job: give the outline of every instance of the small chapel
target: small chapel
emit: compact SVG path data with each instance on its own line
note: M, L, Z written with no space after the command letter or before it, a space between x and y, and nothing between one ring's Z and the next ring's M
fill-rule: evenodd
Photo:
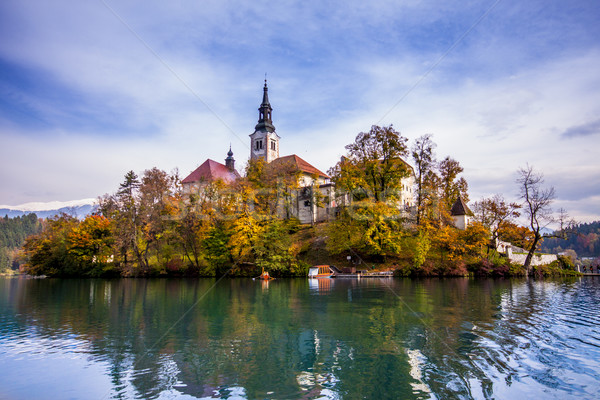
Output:
M295 154L279 157L280 139L272 120L272 107L269 101L267 82L265 78L262 102L259 108L258 122L250 135L250 159L262 159L267 163L283 163L293 165L300 173L298 185L300 187L294 198L292 213L302 223L314 223L328 220L332 215L336 205L335 200L334 188L329 176ZM208 159L182 180L183 190L185 194L198 193L205 184L221 179L226 184L232 184L241 177L235 168L233 153L230 148L224 164ZM319 208L316 203L314 190L319 190L322 200Z

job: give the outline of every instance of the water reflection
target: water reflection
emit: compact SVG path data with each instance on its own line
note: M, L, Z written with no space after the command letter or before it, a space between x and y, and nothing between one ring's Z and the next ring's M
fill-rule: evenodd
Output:
M567 281L514 281L455 279L442 280L352 279L278 280L266 283L239 279L216 282L212 280L46 280L0 279L0 372L3 377L0 398L52 398L75 397L112 398L408 398L503 398L522 395L568 398L594 397L599 384L600 318L596 301L600 293L600 280L587 278Z

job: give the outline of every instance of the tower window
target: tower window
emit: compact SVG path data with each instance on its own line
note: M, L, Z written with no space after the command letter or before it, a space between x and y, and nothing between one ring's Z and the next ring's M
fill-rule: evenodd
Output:
M255 143L255 150L259 150L263 149L263 144L262 140L257 140Z
M271 150L275 151L276 149L276 142L275 140L271 140Z

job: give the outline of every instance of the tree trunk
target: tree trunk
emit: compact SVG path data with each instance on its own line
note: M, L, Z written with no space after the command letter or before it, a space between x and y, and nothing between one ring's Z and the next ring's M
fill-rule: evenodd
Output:
M534 238L534 240L525 260L524 266L526 270L526 275L530 275L532 270L531 263L531 261L535 253L535 250L539 241L541 237L536 231Z

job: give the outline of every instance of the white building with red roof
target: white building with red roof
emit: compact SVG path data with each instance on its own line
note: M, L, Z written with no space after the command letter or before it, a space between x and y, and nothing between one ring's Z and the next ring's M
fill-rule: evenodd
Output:
M205 184L220 180L227 184L231 184L241 177L235 168L235 160L233 157L233 153L230 147L224 164L208 159L186 177L182 181L183 190L184 194L199 193Z
M295 154L279 157L280 138L272 121L272 108L269 101L267 82L265 79L262 103L258 109L259 117L253 133L250 136L250 160L262 159L267 163L273 165L281 164L296 170L300 172L298 183L299 188L293 199L293 215L303 223L313 223L327 220L333 216L336 206L335 191L328 175ZM234 167L233 153L230 148L224 164L208 159L182 181L184 193L199 193L203 186L210 182L220 180L227 184L231 184L241 177ZM404 200L400 202L400 206L408 207L412 206L412 181L408 182L402 188Z

